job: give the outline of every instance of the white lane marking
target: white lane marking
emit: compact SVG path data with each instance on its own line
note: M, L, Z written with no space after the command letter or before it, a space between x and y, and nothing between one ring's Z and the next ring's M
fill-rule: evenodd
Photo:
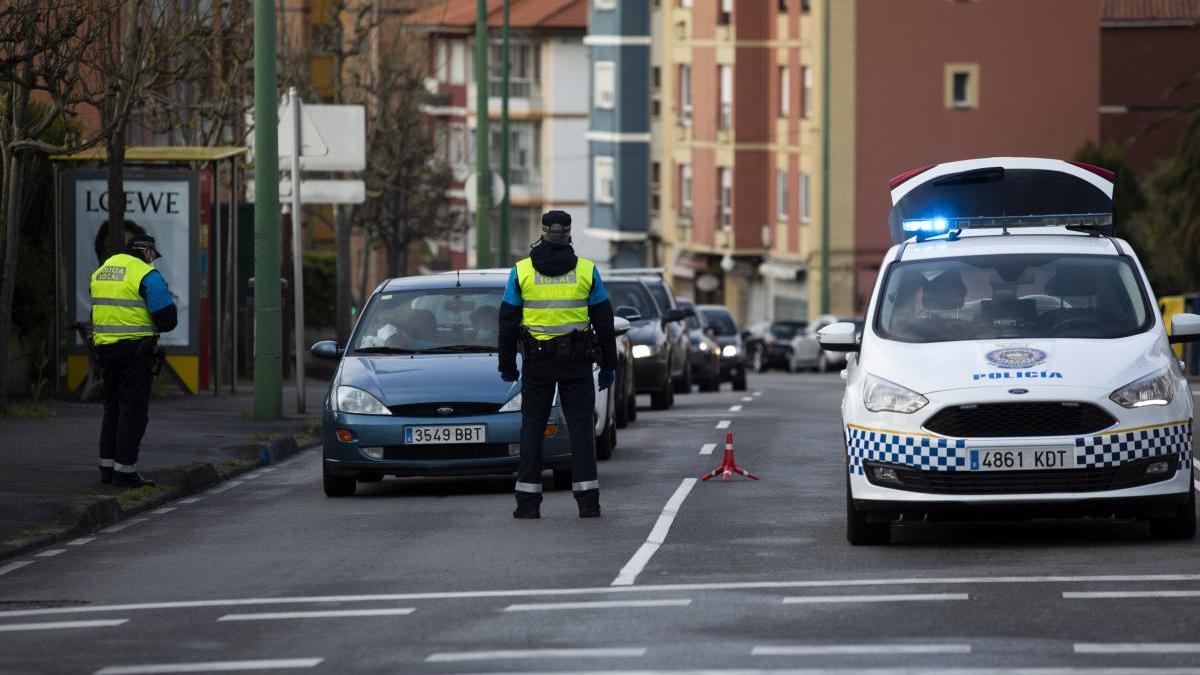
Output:
M1200 668L1176 667L1108 667L1049 667L1015 668L979 667L969 668L956 667L946 668L880 668L844 667L840 668L818 668L750 669L654 670L550 671L539 670L536 675L912 675L916 672L932 675L1200 675Z
M1104 591L1082 592L1063 592L1061 596L1065 599L1119 599L1142 598L1193 598L1200 597L1200 591L1196 590L1143 590L1139 591Z
M190 497L192 498L187 498L179 500L179 504L193 504L203 500L203 497Z
M376 609L342 610L292 612L227 614L219 618L218 622L235 621L304 619L312 618L338 618L361 617L390 616L402 616L412 614L416 608L378 608Z
M241 480L251 480L256 479L262 476L262 472L256 472L252 473L248 473L241 476Z
M697 482L696 478L685 478L665 505L654 527L646 540L621 570L611 586L631 586L664 541L675 518L684 500Z
M752 394L753 397L758 397L762 396L763 392L761 391L754 391Z
M39 558L49 558L54 557L66 552L66 549L53 549L49 550L43 551L33 556Z
M259 473L268 473L276 471L276 467L267 466L269 467L264 467L260 469Z
M732 412L738 412L742 410L743 406L739 404L734 405L730 406L729 411Z
M95 540L95 537L84 537L73 540L67 544L70 546L81 546L91 542Z
M867 603L890 602L937 601L969 600L969 595L965 593L942 593L940 594L905 594L883 595L846 595L824 596L804 596L786 597L782 599L783 604L814 604L837 603Z
M177 510L177 507L164 507L150 512L154 515L161 515L169 513Z
M0 568L0 576L7 574L32 564L36 561L28 560L26 561L21 561L10 563L1 567Z
M971 654L971 646L966 644L846 644L844 645L778 645L756 646L752 648L751 654L756 656L834 655L897 654Z
M720 420L716 426L716 429L726 429L730 426L731 422L730 420Z
M12 624L0 624L0 632L28 631L85 628L118 626L127 623L129 619L123 618L122 619L92 620L51 622Z
M708 443L704 444L700 450L699 454L703 455L707 455L712 454L715 449L716 445L715 443Z
M580 602L513 604L506 607L503 611L509 612L526 611L539 611L591 609L630 608L677 607L685 607L691 604L691 599L665 599L661 600L639 600Z
M212 662L108 666L96 671L94 675L137 675L167 673L217 672L257 670L312 668L323 662L324 658L294 658L292 659L274 659Z
M1200 643L1075 643L1074 648L1074 653L1101 654L1134 653L1156 653L1165 654L1200 653Z
M1191 392L1194 396L1200 396L1200 389L1192 389Z
M100 533L105 534L112 534L117 533L127 528L147 521L149 518L137 518L115 525L100 530Z
M998 584L1194 582L1200 582L1200 574L1158 574L1151 575L952 577L849 579L794 581L713 582L690 584L650 584L639 586L620 586L463 591L453 591L360 595L268 597L175 601L0 611L0 620L12 617L104 612L269 605L479 599L530 597L546 597L666 592L693 593L708 591L774 590L789 589L920 586L931 585Z
M746 402L750 402L754 399L753 398L752 396L745 396L741 398L741 401Z
M235 480L218 487L213 488L208 491L211 494L220 494L232 489L242 484L244 482L240 480Z
M645 655L646 648L553 648L551 649L502 650L469 652L451 652L435 653L426 658L426 662L453 662L514 659L574 658L640 657Z
M1200 479L1198 479L1194 481L1195 490L1196 489L1199 493L1200 491Z

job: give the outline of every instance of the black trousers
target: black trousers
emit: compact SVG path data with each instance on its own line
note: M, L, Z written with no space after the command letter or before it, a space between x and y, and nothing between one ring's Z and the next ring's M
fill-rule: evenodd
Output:
M598 504L599 496L594 442L594 415L595 393L591 361L558 356L526 361L523 375L521 448L516 497L519 504L539 504L542 500L542 456L544 432L552 406L556 384L567 425L572 455L572 478L575 497L580 504Z
M104 391L104 416L101 429L99 456L101 466L112 466L119 471L132 472L136 470L141 441L148 423L148 409L153 379L148 358L135 354L141 340L124 340L113 344L97 347L96 352L102 371Z

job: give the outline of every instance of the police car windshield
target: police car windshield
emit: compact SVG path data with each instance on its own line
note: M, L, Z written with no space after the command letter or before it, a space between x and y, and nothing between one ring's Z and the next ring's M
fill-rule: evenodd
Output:
M637 310L643 320L656 320L660 318L658 306L642 283L633 281L609 281L605 284L609 295L611 304L614 309L624 306L632 307Z
M910 261L894 264L887 274L875 327L882 338L914 343L986 339L1075 338L1102 339L1124 337L1148 329L1153 317L1138 277L1128 260L1124 257L1046 254L1008 254Z
M503 289L450 288L378 293L367 306L354 339L353 350L371 354L458 353L470 351L487 352L497 350L499 309Z

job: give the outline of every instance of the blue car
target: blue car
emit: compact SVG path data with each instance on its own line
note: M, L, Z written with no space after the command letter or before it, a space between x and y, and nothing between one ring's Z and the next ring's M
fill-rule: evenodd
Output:
M312 346L314 357L341 359L323 408L323 485L326 496L352 496L358 482L375 482L386 476L448 476L513 475L519 463L521 415L521 384L502 382L497 369L498 314L508 270L441 274L393 279L382 284L367 301L346 348L328 340ZM571 458L564 418L556 401L544 431L543 466L553 471L555 487L569 487Z

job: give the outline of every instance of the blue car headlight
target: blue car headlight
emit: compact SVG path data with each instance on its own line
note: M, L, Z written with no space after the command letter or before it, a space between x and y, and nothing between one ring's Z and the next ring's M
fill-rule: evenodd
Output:
M342 385L337 387L336 393L334 397L334 412L374 415L391 415L391 411L375 397L362 389L350 386Z

